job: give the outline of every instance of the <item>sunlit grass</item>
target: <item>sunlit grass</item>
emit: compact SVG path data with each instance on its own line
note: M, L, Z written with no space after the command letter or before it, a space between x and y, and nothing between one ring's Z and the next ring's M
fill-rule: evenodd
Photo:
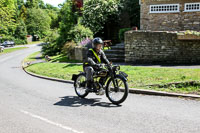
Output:
M128 74L128 83L130 88L135 88L150 89L164 91L172 92L191 93L200 94L200 83L194 86L186 84L184 84L184 82L195 81L200 81L200 69L186 69L168 68L138 67L127 65L122 65L120 71L122 71ZM77 74L80 72L78 71L83 71L83 67L80 63L80 61L73 60L69 60L66 55L59 55L55 56L50 56L51 60L50 62L34 64L25 69L29 71L40 75L57 78L68 80L71 80L72 74ZM24 60L28 61L34 61L36 56L40 53L38 52L32 54ZM181 83L177 86L173 86L173 84L170 86L165 87L167 88L160 87L159 89L159 86L165 85L170 83L174 83L176 82L182 82L182 85ZM150 85L159 85L153 87ZM40 58L44 59L43 57Z
M4 49L4 51L0 53L0 55L13 52L19 50L25 49L29 47L19 47L17 48L12 48Z

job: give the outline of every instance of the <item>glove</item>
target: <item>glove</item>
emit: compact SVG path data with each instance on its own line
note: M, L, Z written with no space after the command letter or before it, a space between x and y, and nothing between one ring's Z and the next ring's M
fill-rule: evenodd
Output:
M99 69L100 67L101 69L101 64L95 64L95 67Z

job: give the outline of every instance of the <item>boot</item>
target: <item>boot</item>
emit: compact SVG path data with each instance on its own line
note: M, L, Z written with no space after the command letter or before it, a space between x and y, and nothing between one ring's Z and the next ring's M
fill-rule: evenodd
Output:
M89 92L93 92L93 87L92 89L93 83L92 81L87 81L87 87L86 91Z

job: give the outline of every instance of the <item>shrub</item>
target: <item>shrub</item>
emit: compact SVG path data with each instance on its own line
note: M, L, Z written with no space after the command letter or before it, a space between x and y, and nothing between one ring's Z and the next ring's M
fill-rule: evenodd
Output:
M85 47L86 46L87 47L92 44L92 40L89 38L87 38L85 39L79 43L80 46L84 46Z
M42 54L43 56L47 55L52 56L58 54L58 48L57 48L55 43L46 43L44 44L43 44L42 48L41 52L42 50Z
M18 39L14 39L14 41L16 45L21 44L27 44L27 40L24 40L17 38Z
M181 35L193 35L200 36L200 32L191 30L187 30L183 32L179 32L176 34Z
M57 29L55 29L50 31L49 30L48 34L43 40L46 44L42 46L42 52L44 56L47 55L51 55L49 56L54 55L55 55L60 52L59 47L57 47L57 40L59 36Z
M27 44L27 40L25 39L15 38L12 36L5 36L1 39L1 43L2 42L9 40L10 41L14 41L16 45L21 44Z
M64 48L63 46L62 53L66 55L68 56L66 57L71 57L69 56L73 55L74 50L76 45L77 44L72 41L70 42L65 43Z
M85 27L79 23L69 32L72 34L74 42L78 44L80 44L82 41L87 39L88 38L93 38L93 33L89 28Z
M1 39L2 42L9 40L10 41L14 41L16 39L12 36L3 36Z
M58 30L56 29L52 30L50 30L47 35L43 40L45 43L55 43L58 37L59 37Z
M119 32L119 37L120 41L124 41L124 33L127 31L131 30L131 28L122 28L124 29L120 29Z

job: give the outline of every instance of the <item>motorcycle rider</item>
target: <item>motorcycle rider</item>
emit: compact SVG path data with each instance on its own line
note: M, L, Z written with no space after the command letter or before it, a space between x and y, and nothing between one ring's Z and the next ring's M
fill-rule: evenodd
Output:
M92 40L92 44L93 48L89 49L87 55L86 60L83 65L84 71L86 72L87 86L87 91L96 92L94 91L97 91L92 89L93 81L93 76L94 72L99 70L101 66L101 63L109 64L110 63L105 55L105 54L102 49L102 45L104 44L101 38L97 37Z

